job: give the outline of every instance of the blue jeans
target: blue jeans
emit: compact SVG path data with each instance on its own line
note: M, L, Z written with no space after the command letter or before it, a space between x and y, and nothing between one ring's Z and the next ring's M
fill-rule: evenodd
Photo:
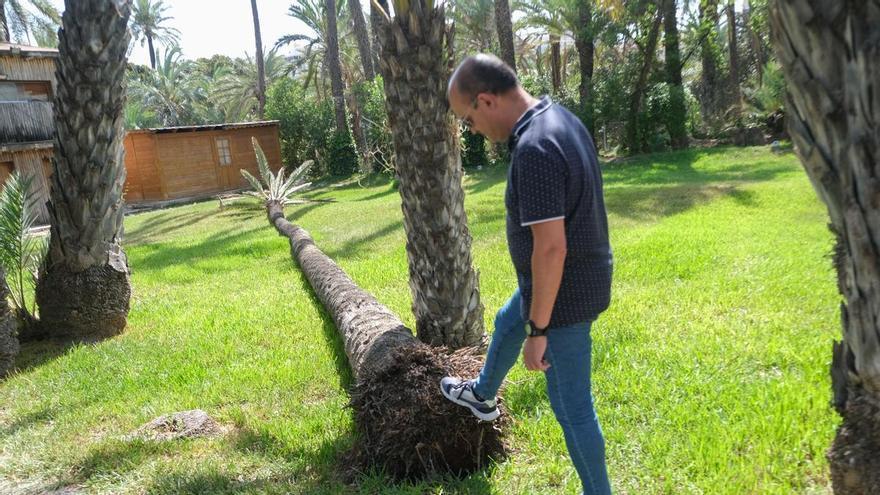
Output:
M551 366L545 373L548 394L553 412L563 431L569 454L581 480L585 495L607 495L611 493L605 460L605 443L594 407L591 389L591 352L590 321L570 326L551 329L548 333L548 343L545 358ZM522 304L520 292L518 288L496 315L495 326L485 363L473 388L480 397L494 398L505 376L516 362L526 337L520 309Z

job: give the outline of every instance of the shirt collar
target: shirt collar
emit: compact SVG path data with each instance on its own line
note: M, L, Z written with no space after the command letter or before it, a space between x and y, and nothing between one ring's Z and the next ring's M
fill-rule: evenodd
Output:
M510 136L508 140L508 147L510 151L512 151L522 133L526 129L533 118L547 110L553 102L548 95L545 95L535 104L524 112L522 116L518 119L513 128Z

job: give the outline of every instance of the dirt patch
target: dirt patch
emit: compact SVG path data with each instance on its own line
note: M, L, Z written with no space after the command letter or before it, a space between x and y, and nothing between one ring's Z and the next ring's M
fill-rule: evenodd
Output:
M225 434L228 429L218 423L205 412L197 409L170 414L161 416L145 424L129 435L128 439L139 438L149 440L172 440L180 438L211 437Z

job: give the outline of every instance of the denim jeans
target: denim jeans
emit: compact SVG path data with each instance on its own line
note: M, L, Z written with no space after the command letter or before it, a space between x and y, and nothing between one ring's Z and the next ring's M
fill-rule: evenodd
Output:
M551 366L545 373L548 394L552 410L563 431L567 447L573 463L582 483L585 495L607 495L611 493L605 460L605 443L594 407L591 389L591 352L590 321L570 326L551 329L548 333L548 344L544 357ZM522 302L518 288L496 315L495 326L485 363L473 388L480 397L494 398L506 375L516 362L526 337L520 309Z

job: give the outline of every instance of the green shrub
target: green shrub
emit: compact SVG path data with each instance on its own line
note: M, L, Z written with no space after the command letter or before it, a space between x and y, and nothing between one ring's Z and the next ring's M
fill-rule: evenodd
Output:
M287 168L296 168L307 160L315 160L315 164L310 171L310 178L317 178L327 173L329 165L328 158L330 154L329 144L335 125L332 104L330 100L317 101L311 96L305 93L299 83L289 78L285 78L271 85L267 94L266 117L272 120L279 120L282 160Z
M393 171L393 158L394 154L393 143L385 106L383 84L381 77L377 76L373 81L366 81L354 85L353 90L361 110L361 118L367 141L367 145L372 161L372 171Z
M358 170L358 159L354 143L350 133L346 130L333 133L330 139L328 153L328 171L330 175L337 176L347 176Z

